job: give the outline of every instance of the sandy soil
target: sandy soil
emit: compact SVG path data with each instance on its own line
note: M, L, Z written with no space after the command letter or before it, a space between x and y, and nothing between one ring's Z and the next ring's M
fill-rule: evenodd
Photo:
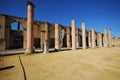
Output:
M57 52L46 54L40 54L24 55L20 55L21 59L22 62L25 69L27 80L120 80L120 47L115 47L111 48L104 48L88 49L84 50L82 49L71 51L73 50ZM9 69L1 70L0 73L0 80L24 80L24 76L23 72L19 59L19 55L15 55L13 56L8 56L4 57L4 63L2 57L0 57L0 68L10 66L16 66L14 67Z

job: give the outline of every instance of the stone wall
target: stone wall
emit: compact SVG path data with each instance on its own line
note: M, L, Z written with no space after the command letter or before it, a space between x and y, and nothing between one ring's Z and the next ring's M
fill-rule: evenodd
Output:
M10 49L12 45L13 46L14 45L11 40L13 40L13 37L11 35L11 24L15 22L18 22L22 24L23 26L22 34L23 38L23 49L26 49L26 43L27 39L26 41L27 36L26 38L27 28L27 19L25 18L17 17L8 15L0 14L0 50ZM45 40L45 35L46 31L45 28L45 24L46 22L43 22L34 20L33 28L34 30L34 47L37 48L43 48L43 47ZM71 48L72 46L72 35L71 31L72 31L70 26L64 26L60 24L61 28L60 33L60 35L62 35L62 30L64 30L64 34L63 38L61 37L61 45L60 43L61 48L64 47L66 47ZM49 48L55 48L55 24L49 23L47 21L48 25L48 27L49 41L48 39ZM75 31L76 44L75 42L76 48L82 47L82 30L77 28L75 29L76 33ZM95 44L94 47L99 46L101 46L102 48L104 39L103 33L95 32L95 41L97 42L93 44ZM91 47L92 45L92 39L91 30L85 30L86 34L85 39L86 37L86 46L87 46ZM119 40L117 39L115 39L113 40L114 44L111 45L119 45Z

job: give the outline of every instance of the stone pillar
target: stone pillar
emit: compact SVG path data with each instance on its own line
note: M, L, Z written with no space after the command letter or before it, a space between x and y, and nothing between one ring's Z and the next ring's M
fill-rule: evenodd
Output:
M7 34L6 31L6 26L5 28L6 24L6 17L0 16L0 51L3 50L5 50L7 48L7 44L9 41L7 43L6 39L7 40L6 38L9 36L10 32L9 34L10 30L9 29L9 33L7 30ZM6 34L6 36L4 35ZM1 17L2 17L2 18L1 19ZM8 35L8 36L7 37L7 35ZM8 39L9 39L9 38L8 37Z
M29 54L33 53L34 49L33 51L34 41L34 37L33 34L34 36L33 32L34 34L33 29L34 15L34 6L35 8L34 4L28 1L27 2L28 12L27 25L27 44L25 54Z
M102 35L103 34L99 33L99 47L102 47Z
M88 31L88 39L89 47L93 46L92 45L91 36L91 31Z
M108 46L107 39L107 32L105 27L104 30L104 47L107 47Z
M75 50L76 48L76 36L75 38L76 30L76 21L74 20L72 20L72 50Z
M60 50L60 45L61 47L60 43L61 39L60 41L60 25L59 24L55 24L55 50L58 50L56 51Z
M112 43L111 36L111 29L108 30L108 35L109 47L112 47Z
M24 23L23 26L24 26L23 35L23 49L26 49L27 44L26 46L27 42L27 23ZM26 27L25 28L25 26L26 26Z
M63 46L63 40L64 36L63 38L63 33L61 33L65 30L61 28L63 27L61 25L60 27L60 50ZM65 34L64 33L64 35L65 35Z
M82 23L82 45L83 49L86 49L86 30L85 32L86 28L86 24L84 23Z
M96 40L95 38L96 46L99 46L99 33L95 33L95 36Z
M111 43L112 41L112 46L114 46L114 37L112 37Z
M80 30L76 29L76 47L79 48L79 31Z
M41 35L40 40L41 38L40 43L42 44L40 44L42 51L44 47L44 32L41 28L41 33L40 37Z
M70 28L68 26L67 31L67 47L70 48L71 47L70 36Z
M49 25L46 21L45 26L45 35L44 38L45 36L44 47L44 53L49 53Z
M95 38L95 29L94 28L91 30L92 34L92 48L95 48L96 47Z

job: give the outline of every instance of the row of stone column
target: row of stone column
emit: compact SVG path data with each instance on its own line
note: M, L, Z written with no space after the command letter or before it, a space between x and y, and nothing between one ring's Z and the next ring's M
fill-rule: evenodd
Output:
M107 31L107 30L108 29L104 28L104 47L109 47L107 46L112 47L111 34L111 29L108 30L108 34Z
M88 43L89 47L95 48L96 46L100 47L104 47L102 46L107 47L109 47L107 46L112 47L111 36L111 29L108 30L108 34L107 35L106 28L104 30L104 38L101 33L96 33L94 28L92 29L89 31L88 32ZM75 50L76 48L76 44L77 40L76 39L78 38L75 38L75 35L77 31L78 34L77 30L75 28L76 25L75 22L76 24L75 20L72 20L72 50ZM86 43L87 45L86 40L86 36L87 38L86 31L86 24L84 23L82 23L82 48L85 49L87 48ZM79 40L78 43L79 45ZM75 29L76 31L75 33Z
M34 42L34 38L33 34L34 36L33 32L34 34L33 30L34 32L33 28L34 16L34 4L28 1L27 3L28 11L27 26L27 44L25 54L29 54L33 53L34 49L33 51ZM70 28L67 29L67 45L70 49L71 45L71 41L72 43L72 50L75 50L77 46L78 48L79 46L79 31L80 30L76 29L76 21L74 20L72 20L71 25L72 32L70 32ZM102 34L100 33L97 34L97 36L94 28L92 30L88 31L88 41L89 47L95 48L96 46L96 39L98 43L98 46L102 47ZM55 50L59 51L61 48L61 28L59 24L55 24ZM45 23L45 34L44 49L44 53L48 53L49 52L48 48L49 50L49 32L48 23ZM106 29L105 27L104 32L104 45L106 48L109 44L110 48L112 46L111 41L111 32L110 28L107 35ZM86 49L87 48L86 43L86 24L84 23L82 23L82 45L83 49ZM69 39L71 38L70 35L72 35L72 41ZM98 36L98 40L97 38Z

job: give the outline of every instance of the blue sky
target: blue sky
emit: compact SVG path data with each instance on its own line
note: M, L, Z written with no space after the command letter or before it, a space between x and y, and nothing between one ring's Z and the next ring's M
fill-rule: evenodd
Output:
M93 28L98 32L103 32L104 27L105 25L107 29L110 28L111 28L112 32L112 35L120 37L120 0L29 0L32 1L35 5L35 9L34 18L35 20L46 21L52 23L58 23L67 26L71 26L71 20L74 19L76 20L76 26L79 28L81 28L81 23L84 22L86 23L86 28L89 30ZM27 13L26 0L0 0L0 13L5 14L22 17L26 18L27 17Z

